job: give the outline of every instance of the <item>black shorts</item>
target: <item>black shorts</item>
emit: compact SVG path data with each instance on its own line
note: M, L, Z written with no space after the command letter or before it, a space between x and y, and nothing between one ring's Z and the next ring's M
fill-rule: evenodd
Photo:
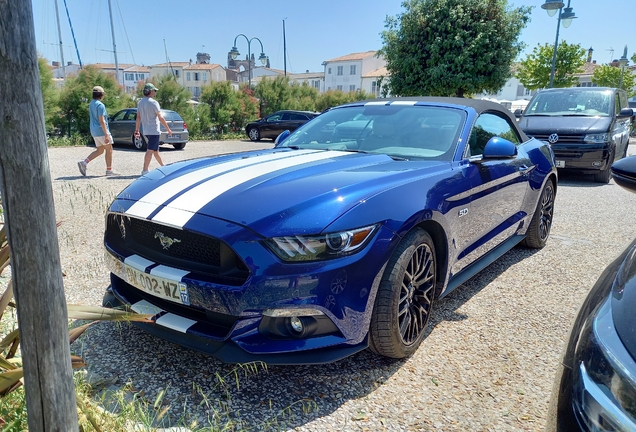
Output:
M158 135L145 135L145 136L147 140L147 150L150 150L155 151L159 150L159 142L160 136Z

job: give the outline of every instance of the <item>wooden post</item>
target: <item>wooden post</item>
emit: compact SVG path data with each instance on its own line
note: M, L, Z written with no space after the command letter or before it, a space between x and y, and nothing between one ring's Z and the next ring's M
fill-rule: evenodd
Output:
M70 355L67 311L61 269L46 140L42 95L39 83L39 76L31 0L0 0L0 125L0 187L11 254L11 267L15 299L17 306L24 374L29 431L78 431L77 411Z

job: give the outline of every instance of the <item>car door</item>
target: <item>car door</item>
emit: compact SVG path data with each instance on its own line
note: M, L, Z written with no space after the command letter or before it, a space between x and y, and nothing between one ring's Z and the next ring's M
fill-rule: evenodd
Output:
M266 120L260 128L260 132L261 138L274 138L278 136L281 126L282 118L285 113L274 113L266 118Z
M526 191L529 186L529 174L532 169L532 162L521 144L521 137L509 119L494 112L484 112L476 119L471 132L466 156L469 162L464 166L464 177L468 179L471 187L470 196L470 206L466 211L468 218L463 222L466 228L460 242L460 252L453 272L458 272L499 245L512 237L518 229L521 221L526 215L523 208ZM517 145L518 154L514 158L485 159L481 156L488 140L496 136L507 139Z
M114 143L116 143L124 141L125 124L124 120L129 110L121 110L111 117L109 123L109 129Z
M292 131L296 129L309 120L308 116L303 114L297 113L290 113L288 122L287 123L287 127L284 129L288 129Z

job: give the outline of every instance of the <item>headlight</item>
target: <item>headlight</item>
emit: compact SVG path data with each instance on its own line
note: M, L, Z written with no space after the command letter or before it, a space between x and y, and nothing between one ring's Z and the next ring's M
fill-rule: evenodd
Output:
M609 136L606 132L601 134L589 134L585 135L584 140L584 142L593 143L599 143L606 142L609 140Z
M612 318L610 299L607 299L594 316L590 318L582 330L575 356L573 390L573 407L580 422L590 431L636 431L636 363L626 350L615 330Z
M266 245L281 259L285 261L312 261L336 258L354 253L363 247L375 232L377 225L374 225L366 227L338 232L324 234L313 236L295 236L275 237L265 241Z

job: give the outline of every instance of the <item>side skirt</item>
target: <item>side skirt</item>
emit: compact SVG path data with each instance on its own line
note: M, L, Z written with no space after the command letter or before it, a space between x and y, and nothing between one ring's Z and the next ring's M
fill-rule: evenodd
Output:
M451 279L448 284L445 291L439 297L443 298L456 288L492 263L514 247L524 239L526 235L515 235L507 240L462 271Z

